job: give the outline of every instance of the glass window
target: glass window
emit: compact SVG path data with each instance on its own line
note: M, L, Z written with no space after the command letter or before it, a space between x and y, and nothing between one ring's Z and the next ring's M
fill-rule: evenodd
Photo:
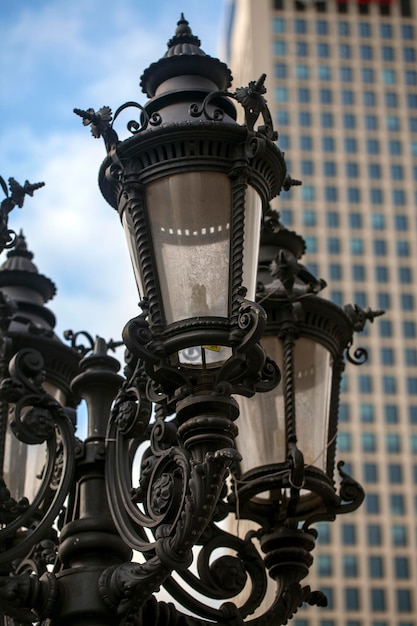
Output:
M392 453L397 453L401 452L401 441L400 436L396 433L386 433L385 438L386 444L386 448L387 452Z
M377 297L378 307L383 310L386 310L391 308L391 295L385 292L381 292L377 294Z
M307 135L303 135L299 137L300 148L301 150L306 151L312 151L313 147L313 140L312 136Z
M342 266L338 263L333 263L329 264L329 276L331 280L341 280L342 278Z
M361 433L361 440L362 448L363 452L375 452L376 448L376 439L374 433L370 433L366 432L365 433Z
M374 72L373 68L365 67L361 69L361 72L362 80L365 84L372 83L375 81Z
M414 28L412 25L408 24L402 24L401 26L401 30L402 38L405 40L413 40L414 38Z
M335 150L335 141L334 137L330 137L326 136L322 138L322 150L325 152L334 152Z
M328 251L329 253L336 254L340 253L341 249L340 240L338 237L329 237L327 241L327 245Z
M355 237L350 239L350 249L352 254L355 255L359 255L363 254L364 248L363 240L364 239Z
M319 35L327 35L328 33L328 23L324 20L317 20L316 23L316 33Z
M343 557L343 572L345 577L350 577L350 578L358 576L358 560L356 555L345 554Z
M299 125L303 127L310 126L311 126L312 121L312 117L310 112L308 111L300 111L298 115L299 121Z
M385 256L387 252L387 248L386 241L384 240L374 240L373 244L374 250L374 254L377 256Z
M381 52L382 60L385 61L390 62L395 60L395 56L394 49L392 46L383 46L381 50Z
M322 576L330 576L333 574L332 557L327 554L320 554L316 556L318 573Z
M354 281L359 281L361 282L365 280L366 276L365 267L362 265L354 264L352 267L352 277Z
M357 163L355 162L347 162L346 165L346 176L350 178L357 178L359 175L359 167Z
M327 112L321 112L320 114L320 118L321 124L323 128L330 128L334 126L334 118L333 113Z
M345 113L343 116L343 124L345 129L352 129L356 128L356 116L353 114L349 113Z
M359 22L358 26L359 32L359 36L362 37L366 38L371 37L372 32L371 25L369 22Z
M380 526L377 524L368 524L367 527L367 541L368 545L372 546L381 545L382 541L382 537L381 530Z
M394 115L388 115L386 118L386 129L391 132L395 132L400 130L400 120L398 116Z
M364 481L370 483L374 483L378 482L378 468L376 464L374 463L365 463L363 469L363 471Z
M351 58L351 48L350 44L339 44L339 57L342 59L346 59Z
M397 608L398 612L410 612L413 610L412 605L412 595L410 590L406 589L396 589L396 600Z
M305 80L309 78L309 74L310 74L309 70L309 66L308 66L304 64L297 64L296 67L296 78L301 80Z
M306 226L315 226L317 222L316 214L317 213L313 210L308 209L303 211L303 225Z
M386 611L385 590L383 589L371 589L370 591L371 609L374 611Z
M409 420L411 424L417 424L417 406L412 406L409 406L409 411L408 409L409 416Z
M277 40L279 41L274 41L273 45L273 49L274 55L279 56L286 56L287 54L287 49L286 42L285 42L281 40Z
M366 107L375 107L376 105L376 96L375 92L371 91L364 91L363 94L363 102Z
M347 136L344 140L344 144L345 150L348 153L356 153L357 151L357 142L356 138L348 137Z
M393 348L388 347L384 347L380 349L380 355L381 361L383 365L393 365L394 363L394 352Z
M338 34L342 36L349 36L350 32L350 26L349 22L345 21L339 21L338 24Z
M369 493L368 493L365 500L365 504L366 512L370 514L376 514L380 512L380 501L379 494Z
M305 176L310 176L314 174L314 165L312 161L310 160L305 160L305 159L301 161L301 173Z
M285 31L285 22L284 18L274 18L273 21L273 28L274 32L279 33L284 33Z
M382 557L378 556L370 556L368 560L368 566L369 576L372 578L383 578L384 574L384 563Z
M326 65L319 65L317 68L317 76L319 80L327 81L331 80L332 76L331 75L331 70L330 66Z
M379 324L378 325L379 336L382 337L392 337L393 332L392 329L392 322L389 320L380 320Z
M373 389L372 381L372 377L369 375L364 374L360 374L358 378L358 383L359 391L362 393L371 393Z
M408 579L410 575L409 559L406 557L395 557L394 562L395 579Z
M297 18L296 18L294 22L294 31L298 34L303 34L307 33L307 23L305 19Z
M378 188L371 188L370 191L370 199L372 204L376 205L380 205L384 203L384 197L382 189Z
M310 89L306 88L298 88L297 92L298 96L298 101L301 103L306 103L310 102Z
M385 422L388 423L398 423L398 409L397 405L389 404L384 406L384 412Z
M388 478L390 483L393 484L401 484L403 480L403 476L402 467L400 464L389 464L388 467Z
M347 196L348 202L352 204L356 204L361 202L361 193L359 188L353 187L349 187L347 190Z
M351 435L350 433L341 431L338 435L337 443L339 451L347 452L351 450L352 446L351 439Z
M305 236L304 238L306 243L306 247L309 252L317 252L318 246L317 237L313 236Z
M385 228L385 216L381 213L373 213L371 216L371 223L373 230L384 230Z
M378 119L376 116L372 114L373 115L365 115L365 126L366 130L371 131L377 130L378 128Z
M381 177L381 165L377 163L369 163L368 166L368 174L370 178L375 179L380 179Z
M417 350L414 348L406 348L404 353L404 357L405 363L408 366L417 366Z
M368 154L379 154L380 151L380 147L379 140L375 139L367 139L366 141L366 145Z
M339 422L343 422L344 423L349 421L350 419L349 410L349 406L347 403L341 402L339 406Z
M402 165L398 164L392 164L390 167L391 177L392 179L397 180L403 180L404 176L404 169Z
M315 187L310 184L306 184L308 185L303 185L301 188L301 192L302 200L309 201L313 201L315 198Z
M377 282L381 283L388 282L389 278L389 272L387 267L385 266L376 266L375 269L375 275Z
M389 108L396 108L398 105L398 95L394 92L386 92L384 95L385 106Z
M289 135L281 133L279 137L279 146L281 150L284 150L289 148L290 146L290 139Z
M403 515L405 512L405 507L404 496L401 494L390 494L389 501L390 510L393 515Z
M326 186L324 190L324 193L326 202L336 202L338 199L338 190L336 187L332 186Z
M414 298L412 294L401 294L400 297L400 305L402 310L407 310L409 311L414 310Z
M405 83L408 85L415 86L417 83L417 72L414 70L406 70L405 73Z
M330 56L330 47L328 43L324 42L318 42L317 45L317 56L321 58L326 58Z
M363 60L371 60L373 57L373 50L371 46L367 45L360 45L359 50L360 54L360 58Z
M407 94L407 106L410 108L417 108L417 94Z
M383 384L383 391L388 394L395 394L397 389L396 380L393 376L383 376L382 382Z
M400 240L396 242L397 254L397 256L402 257L408 257L410 254L410 249L409 242L404 240Z
M332 103L333 97L332 91L330 89L326 89L322 88L324 89L320 89L319 93L320 99L321 104L328 104Z
M360 598L359 589L355 588L348 588L350 587L344 589L344 593L345 597L344 599L345 609L351 611L356 611L360 609Z
M416 336L416 332L415 323L412 321L406 320L402 322L403 330L403 334L405 338L413 338Z
M392 85L396 84L396 72L394 69L390 68L382 68L382 80L385 85Z
M343 82L352 82L353 80L353 71L351 67L347 66L341 66L339 70L340 80Z
M337 174L337 164L333 161L324 161L323 164L323 174L328 177L335 177Z
M349 224L350 228L354 229L358 229L362 228L362 215L359 213L355 212L351 212L348 216L349 220Z
M404 47L403 50L403 58L405 62L415 62L416 58L416 52L414 48L408 47Z
M407 530L405 526L401 525L393 525L391 528L391 539L393 545L398 547L402 546L406 546L408 542Z
M352 545L356 544L356 528L353 524L345 523L344 523L341 528L342 534L342 540L344 545Z
M280 103L284 103L288 101L288 88L286 87L280 86L275 88L275 97L276 101Z
M331 228L340 226L339 225L339 221L340 222L339 218L339 214L335 211L327 211L326 216L326 220L327 226Z
M391 39L393 36L393 32L392 25L388 23L384 22L383 21L380 25L380 34L381 38L386 39Z
M278 125L285 126L289 124L290 118L288 110L284 109L279 109L276 113L276 117Z
M283 79L287 78L288 74L287 69L287 65L284 63L277 63L274 65L274 69L275 77Z
M407 390L410 395L416 395L417 393L417 378L415 377L408 377L407 380Z
M320 522L316 524L316 529L318 533L318 543L321 544L329 544L331 541L331 527L329 523L324 522Z
M389 150L390 153L397 156L402 154L402 146L400 141L396 140L389 140L388 144Z
M353 91L349 90L342 90L341 95L341 101L343 105L348 106L353 105L355 101L355 96Z
M309 50L307 42L303 41L297 41L296 44L296 55L298 56L305 57L309 55Z

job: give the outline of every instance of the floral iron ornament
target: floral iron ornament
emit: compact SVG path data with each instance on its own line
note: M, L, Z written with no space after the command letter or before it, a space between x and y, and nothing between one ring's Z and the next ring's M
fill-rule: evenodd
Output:
M44 186L43 182L31 184L27 179L22 187L13 177L9 178L9 189L3 178L0 176L0 184L6 197L1 203L0 208L0 253L5 249L11 248L15 245L16 239L16 233L8 228L8 215L16 206L22 209L26 195L32 196L36 190Z

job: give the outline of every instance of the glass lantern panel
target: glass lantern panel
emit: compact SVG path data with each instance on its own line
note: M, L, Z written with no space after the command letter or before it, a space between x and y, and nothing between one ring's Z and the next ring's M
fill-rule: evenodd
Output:
M146 189L146 200L162 300L167 324L190 318L210 316L228 317L231 202L231 185L227 174L211 172L191 172L166 177L149 184Z
M8 426L6 433L5 442L3 476L6 486L9 489L11 497L18 501L23 497L27 497L30 503L33 501L41 484L42 473L47 459L46 452L46 444L34 445L27 445L19 441Z
M262 201L258 193L249 185L246 190L245 207L244 240L243 257L243 275L242 284L247 290L246 298L253 301L255 299L257 278L258 266L259 247L262 212Z
M296 424L297 446L303 453L306 465L313 465L325 472L327 456L329 413L332 372L332 357L326 348L312 340L301 336L296 342L294 351ZM245 472L257 466L283 462L287 457L284 400L284 385L282 380L278 388L270 392L257 394L252 398L239 398L241 411L238 423L239 429L238 448L244 458L241 471ZM262 343L267 352L276 362L283 374L283 356L281 340L274 336L263 337Z

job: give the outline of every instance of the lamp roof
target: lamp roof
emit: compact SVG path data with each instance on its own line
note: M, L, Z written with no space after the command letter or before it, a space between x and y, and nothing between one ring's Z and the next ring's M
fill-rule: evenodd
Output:
M226 90L230 87L232 79L231 72L227 65L219 60L208 55L199 47L201 43L198 37L193 34L187 20L182 13L174 35L168 42L168 49L163 57L148 67L142 75L140 85L144 93L152 98L161 83L171 78L187 75L199 75L210 79L220 91Z

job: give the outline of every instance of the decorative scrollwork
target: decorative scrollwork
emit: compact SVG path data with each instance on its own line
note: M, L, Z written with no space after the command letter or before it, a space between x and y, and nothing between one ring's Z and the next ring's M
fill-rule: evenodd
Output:
M352 347L352 343L350 342L345 352L347 360L354 365L361 365L365 363L368 359L368 353L366 349L360 347L355 349L353 356L350 352L350 348Z
M42 357L37 351L25 349L17 353L10 362L10 370L12 378L4 380L0 386L1 396L11 403L11 425L13 433L26 445L46 443L46 456L45 465L39 480L39 488L32 502L22 499L14 507L5 484L3 491L3 521L5 525L0 531L0 563L7 563L27 553L34 544L44 538L62 507L72 480L74 465L74 431L72 423L61 405L42 388L44 378ZM16 534L23 528L25 532L20 532L19 539L15 541Z

